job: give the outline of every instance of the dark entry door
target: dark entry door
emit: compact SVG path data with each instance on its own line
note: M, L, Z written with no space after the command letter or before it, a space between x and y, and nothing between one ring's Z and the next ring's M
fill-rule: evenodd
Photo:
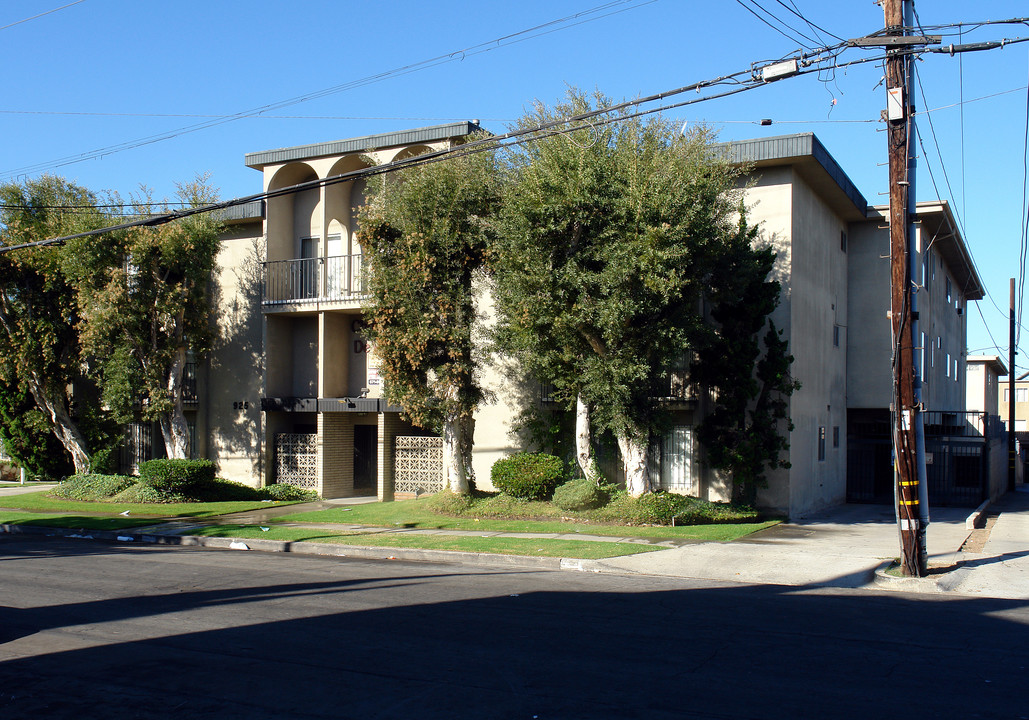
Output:
M375 490L377 482L377 426L365 425L355 425L354 430L354 484L355 490Z

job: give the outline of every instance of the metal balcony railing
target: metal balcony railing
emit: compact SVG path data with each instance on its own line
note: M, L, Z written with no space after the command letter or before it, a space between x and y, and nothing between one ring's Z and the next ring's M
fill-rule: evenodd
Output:
M333 256L335 257L270 261L265 263L264 304L315 302L358 299L366 296L361 277L362 255Z

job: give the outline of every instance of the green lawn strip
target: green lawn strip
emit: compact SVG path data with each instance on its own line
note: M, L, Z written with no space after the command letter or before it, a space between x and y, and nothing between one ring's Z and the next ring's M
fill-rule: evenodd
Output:
M82 512L117 515L128 510L133 515L150 516L150 525L154 518L190 517L207 518L225 514L277 507L297 503L278 501L274 502L244 501L193 503L157 503L151 504L91 502L69 500L49 497L44 490L32 493L27 493L0 497L0 507L23 510L30 510L48 512Z
M479 530L486 532L577 533L604 536L728 542L777 524L777 520L751 523L711 524L673 527L665 526L630 526L586 523L556 520L511 520L491 518L466 518L442 516L432 512L426 507L422 499L387 503L370 503L280 516L268 522L288 522L342 524L429 529Z
M266 526L269 530L263 531L260 526L242 525L219 525L185 531L181 534L246 539L267 539L294 542L317 542L349 545L458 551L462 552L588 559L601 559L666 549L660 546L627 543L574 540L443 535L426 535L407 533L365 533L353 531L334 532L320 529Z
M86 515L53 515L42 513L17 512L0 510L0 524L19 525L27 525L52 528L98 530L118 530L150 525L154 524L154 518L101 517Z

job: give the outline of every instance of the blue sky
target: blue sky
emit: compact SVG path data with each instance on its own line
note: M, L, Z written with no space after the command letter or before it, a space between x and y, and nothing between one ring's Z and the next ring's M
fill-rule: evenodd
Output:
M882 10L870 0L761 0L705 2L682 0L523 0L519 3L415 2L272 1L159 3L117 0L0 0L0 62L5 69L0 112L0 182L51 171L95 190L115 190L126 196L145 184L159 197L173 196L176 184L207 172L224 199L261 191L261 175L243 165L244 153L467 119L480 119L485 128L501 132L535 101L556 102L569 86L599 90L616 99L648 95L741 70L791 54L802 45L816 46L881 30ZM995 50L961 55L927 54L916 64L925 99L918 95L919 127L927 152L919 160L917 198L952 200L989 296L969 311L969 352L1007 354L1008 277L1017 277L1021 238L1029 42ZM753 91L668 112L678 122L707 122L726 140L814 131L871 204L886 202L886 143L877 120L885 102L881 66L869 63L780 81ZM1025 1L992 0L988 3L920 0L915 6L923 26L961 23L964 42L1029 36L1029 26L975 27L973 23L1029 15ZM765 9L794 28L777 32L744 8ZM304 96L308 99L230 122L224 118ZM875 51L851 49L839 57L841 63L872 55ZM523 34L518 33L581 13L580 17Z

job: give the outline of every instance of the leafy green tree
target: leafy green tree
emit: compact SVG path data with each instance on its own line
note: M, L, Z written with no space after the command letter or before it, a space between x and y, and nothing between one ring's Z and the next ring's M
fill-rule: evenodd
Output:
M0 254L0 383L23 390L30 395L44 422L69 455L76 472L88 472L90 449L87 439L72 413L73 387L82 385L84 360L77 330L79 316L74 289L61 269L66 248L50 245L10 251ZM8 247L101 227L104 217L97 208L98 198L91 192L52 175L23 182L0 184L0 245ZM7 415L23 396L16 392L0 394Z
M185 417L185 371L190 352L201 359L210 348L215 330L210 321L209 285L220 244L218 223L204 213L154 227L138 227L104 236L70 240L64 268L75 283L81 314L79 325L83 346L96 363L103 400L121 423L142 419L159 423L169 458L187 458L190 438ZM216 192L208 186L204 177L179 187L178 198L191 208L216 201ZM151 199L146 193L136 204L139 214L153 212Z
M668 417L652 397L651 380L681 363L686 353L716 344L717 332L704 311L715 276L725 270L729 257L761 274L760 287L775 296L779 287L765 281L767 271L751 248L755 233L741 219L740 168L729 164L713 145L711 133L701 128L682 134L678 127L658 117L645 121L611 112L586 121L560 121L587 112L608 101L571 91L566 102L550 109L540 105L519 123L525 128L549 125L512 154L512 180L506 187L502 229L495 250L496 302L503 320L498 339L501 346L517 353L531 373L553 384L556 396L578 412L577 435L583 436L583 423L614 433L625 466L628 490L636 497L652 489L647 463L650 434L661 430ZM579 464L593 462L579 443ZM750 308L763 324L768 308Z
M10 457L34 476L50 479L59 479L72 473L74 468L67 453L47 422L46 418L36 405L31 393L14 385L0 381L0 433L5 451Z
M494 154L484 152L383 175L369 183L368 203L361 212L360 240L371 267L367 285L371 298L367 312L369 336L385 382L387 397L404 407L406 415L418 425L443 434L448 481L453 492L466 493L473 478L471 459L475 410L484 395L476 376L476 291L493 233L492 219L499 198L498 175Z
M732 473L734 500L754 503L757 489L766 485L765 472L771 469L790 467L781 454L788 449L787 434L793 428L788 416L788 399L800 385L789 373L793 358L781 333L767 318L779 303L779 283L767 281L774 263L774 253L766 248L755 251L741 243L721 257L708 293L713 328L698 345L697 361L693 369L693 378L709 389L716 402L698 427L697 437L707 450L709 465Z

